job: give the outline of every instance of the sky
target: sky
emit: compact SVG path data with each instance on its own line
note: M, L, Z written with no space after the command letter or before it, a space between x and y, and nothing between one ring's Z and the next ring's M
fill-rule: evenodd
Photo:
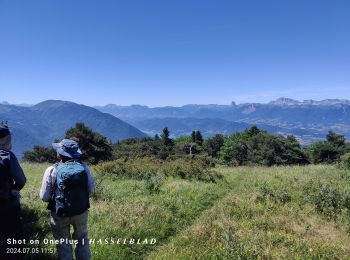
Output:
M253 102L267 102L283 96L300 100L335 98L350 99L350 1L346 0L193 0L123 0L73 0L21 0L0 0L0 100L16 104L24 103L33 104L49 99L67 100L88 105L99 105L112 104L122 105L139 104L153 106L196 104L223 104Z

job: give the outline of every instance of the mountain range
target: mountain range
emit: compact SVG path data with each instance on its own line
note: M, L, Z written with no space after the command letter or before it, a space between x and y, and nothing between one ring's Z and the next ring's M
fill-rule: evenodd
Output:
M121 140L132 137L138 137L153 136L161 133L164 127L168 126L172 137L188 135L194 130L200 130L206 138L218 133L229 134L237 131L241 131L253 125L273 133L285 135L292 134L296 136L302 144L309 144L316 140L324 138L328 131L331 130L350 138L350 100L330 99L319 101L310 100L300 101L287 98L280 98L265 104L257 103L237 104L233 102L229 105L219 105L215 104L203 105L192 104L179 107L172 106L160 107L152 107L137 105L125 106L111 105L91 107L66 101L52 100L45 101L35 105L12 105L6 102L0 102L0 119L8 122L14 134L14 141L13 145L15 153L21 157L23 151L31 149L35 145L49 146L53 140L63 138L66 130L79 122L83 122L89 127L113 141Z
M7 121L13 133L13 150L20 158L25 150L30 150L36 145L49 146L54 140L63 138L66 130L73 126L78 122L82 122L86 125L94 130L99 132L113 141L121 140L131 137L144 137L147 135L136 128L112 115L98 111L97 109L83 105L80 105L72 102L53 100L48 100L32 106L28 106L12 105L4 103L0 104L0 120Z
M219 105L215 104L203 105L187 105L179 107L165 106L167 107L152 107L138 105L124 106L120 106L112 104L104 106L95 107L101 111L112 114L137 127L142 131L148 134L152 134L159 133L164 126L169 126L171 132L174 136L188 134L193 130L201 130L205 136L210 136L216 133L223 133L227 134L241 130L252 125L256 125L271 132L284 135L293 134L304 144L309 144L316 140L324 138L329 130L345 135L350 139L350 101L339 99L328 99L320 101L310 100L299 101L287 98L280 98L265 104L257 103L251 103L237 104L233 102L229 105Z

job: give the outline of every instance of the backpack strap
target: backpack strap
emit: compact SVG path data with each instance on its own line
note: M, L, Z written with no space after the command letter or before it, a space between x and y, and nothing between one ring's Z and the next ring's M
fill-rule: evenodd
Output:
M56 162L53 167L50 171L49 177L51 180L51 197L49 203L48 202L47 208L50 210L54 210L55 206L55 189L56 179L55 181L52 175L53 171L56 170L57 164Z
M8 205L9 200L13 197L11 191L12 184L11 179L10 166L9 161L10 163L10 157L11 153L8 151L1 149L0 152L0 170L1 168L0 175L0 202L1 206Z
M55 180L54 182L52 174L55 169L55 167L54 167L50 170L50 174L49 177L51 180L51 192L52 190L51 195L51 199L54 199L55 189Z

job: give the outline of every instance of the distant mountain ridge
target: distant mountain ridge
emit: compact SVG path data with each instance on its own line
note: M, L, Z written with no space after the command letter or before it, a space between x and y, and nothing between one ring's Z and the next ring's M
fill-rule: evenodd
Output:
M84 105L80 105L72 102L56 100L48 100L33 106L27 107L5 104L0 104L0 119L7 121L14 135L13 142L13 147L16 154L21 156L23 151L32 149L33 145L38 145L49 146L55 138L63 138L66 130L74 125L78 122L82 122L92 129L101 133L111 140L114 141L125 139L131 137L144 137L147 135L136 128L110 114L101 112L96 109Z
M281 98L267 103L251 103L237 104L233 102L229 105L219 105L215 104L203 105L190 104L179 107L170 107L172 106L150 108L150 107L138 105L124 106L111 105L95 107L101 111L112 114L138 127L139 129L148 133L153 133L160 130L155 125L160 126L163 120L163 125L173 125L175 128L169 130L175 133L181 132L181 128L186 128L196 125L200 128L192 130L201 130L208 133L215 133L221 131L228 133L234 129L230 123L243 123L247 125L259 125L263 128L272 130L272 132L286 135L293 134L297 136L303 143L307 144L325 136L329 130L345 135L350 139L350 101L343 99L328 99L319 101L311 100L300 101L287 98ZM211 124L210 130L207 125L197 120L210 119L213 121L219 119L228 122L216 121L219 124ZM178 119L181 119L181 127L176 128ZM236 125L237 130L242 127Z
M327 99L319 101L312 100L308 100L300 101L288 98L281 97L274 101L269 102L269 104L273 105L290 106L329 106L346 105L350 105L350 100L342 99Z
M256 125L273 133L286 135L293 134L305 145L324 137L330 129L350 139L350 101L342 99L328 99L320 101L310 100L299 101L287 98L280 98L265 104L253 103L237 104L233 102L229 105L219 105L215 104L201 105L191 104L178 107L169 106L152 108L140 105L124 106L111 105L101 106L95 108L66 101L54 100L45 101L35 105L12 105L6 102L0 102L0 120L8 121L14 135L14 149L17 155L21 155L24 150L32 149L35 144L47 146L56 138L62 138L65 131L77 122L83 122L92 129L101 133L113 141L125 139L131 137L140 137L151 136L162 131L163 127L168 126L172 136L188 135L194 130L200 130L206 138L217 133L228 134Z

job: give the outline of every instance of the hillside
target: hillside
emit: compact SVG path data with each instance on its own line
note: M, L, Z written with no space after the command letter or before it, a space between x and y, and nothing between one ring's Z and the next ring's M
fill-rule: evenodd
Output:
M136 126L141 130L150 133L159 132L159 125L171 125L175 127L170 129L175 134L182 133L184 129L200 130L207 134L220 132L225 133L230 133L241 127L238 123L244 123L248 125L254 124L259 126L264 129L277 133L285 134L294 134L304 143L309 143L317 139L324 137L329 130L346 135L349 139L350 135L350 101L344 100L333 99L318 101L311 100L299 101L285 98L281 98L266 104L254 103L248 103L236 105L233 101L231 105L187 105L180 107L157 107L153 108L138 105L124 106L109 105L96 108L103 112L110 113ZM193 129L194 125L199 128ZM229 123L235 123L235 126Z
M96 168L92 169L98 184L97 195L92 198L88 225L89 239L103 239L102 243L96 242L91 244L92 259L317 259L349 259L350 253L349 242L348 211L349 205L340 202L349 199L349 174L329 165L312 165L303 167L238 167L234 168L220 167L213 169L224 176L215 182L209 182L171 177L166 177L161 185L159 193L150 194L147 179L131 178L126 175L102 177L104 172L96 173ZM49 213L44 202L38 200L36 191L40 188L43 173L48 165L22 163L29 182L22 191L23 219L26 239L52 239L49 220ZM124 239L156 240L156 244L117 244L117 238ZM36 255L36 259L52 259L52 255L40 256ZM37 247L52 248L55 246L41 244ZM112 245L111 237L116 241ZM104 239L108 239L108 243L104 243Z
M142 137L146 135L136 128L125 122L109 114L101 112L93 108L71 102L53 100L49 100L30 107L26 107L0 104L0 119L8 121L10 127L14 135L14 142L13 147L16 154L21 156L23 151L31 149L36 144L46 146L50 145L53 140L57 138L63 138L66 130L75 125L76 122L83 122L95 131L97 131L114 141L125 139L131 137Z
M218 118L150 118L152 119L130 121L134 126L151 136L161 133L164 126L168 126L172 136L190 135L193 130L200 130L204 137L210 137L216 134L221 134L228 135L235 132L243 131L253 125L245 122L233 122ZM299 137L300 141L305 144L310 142L314 139L320 139L325 138L323 134L309 129L281 127L265 124L258 122L255 125L262 129L272 133L286 135L293 135Z

